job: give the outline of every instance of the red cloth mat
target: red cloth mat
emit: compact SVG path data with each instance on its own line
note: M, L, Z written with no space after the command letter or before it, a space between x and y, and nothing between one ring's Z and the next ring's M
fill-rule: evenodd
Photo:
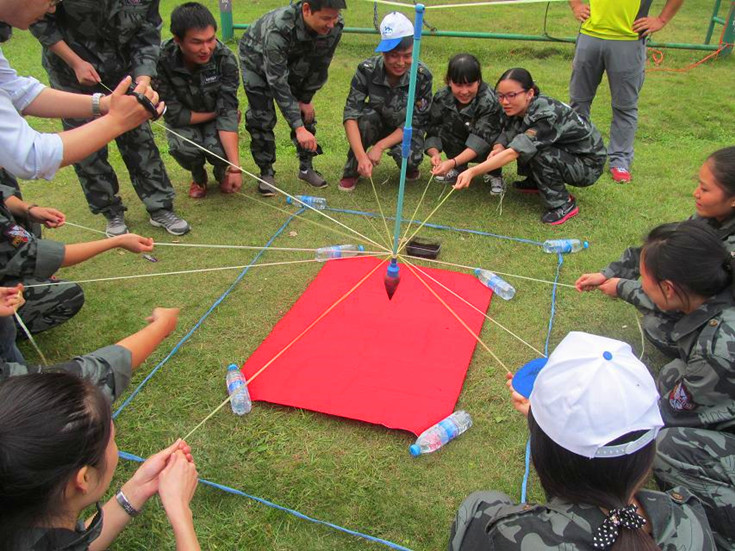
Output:
M477 341L403 264L400 269L401 282L391 302L384 288L385 263L348 297L321 320L257 377L249 387L252 399L301 408L405 430L418 434L453 412ZM371 257L328 261L300 298L243 366L243 372L248 379L270 360L381 261ZM493 293L473 276L444 270L421 268L485 313ZM485 317L424 276L427 282L473 331L478 335Z

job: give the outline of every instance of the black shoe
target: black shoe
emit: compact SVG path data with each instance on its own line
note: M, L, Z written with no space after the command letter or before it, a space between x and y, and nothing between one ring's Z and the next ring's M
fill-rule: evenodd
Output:
M514 189L520 193L533 194L539 194L538 184L534 180L530 178L526 178L525 180L519 181L515 181L513 184Z
M559 207L551 209L542 215L541 219L542 223L553 225L558 225L562 224L569 219L577 215L579 212L575 199L571 197L566 203Z
M263 197L271 197L275 195L275 192L271 186L275 186L275 178L273 172L268 174L261 174L260 178L265 182L259 181L258 186L258 190L259 194Z

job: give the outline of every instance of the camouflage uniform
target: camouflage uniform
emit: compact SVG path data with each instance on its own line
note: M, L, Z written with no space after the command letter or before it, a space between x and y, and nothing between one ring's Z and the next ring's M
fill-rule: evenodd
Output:
M0 168L0 186L4 186L8 188L8 192L22 200L22 194L17 180L14 175L13 175L3 168ZM20 225L35 236L40 238L42 234L42 225L27 218L18 220L17 221Z
M642 290L639 282L635 281L640 277L639 267L641 247L631 247L626 249L618 260L611 263L600 272L608 278L616 277L630 281L618 286L618 293L620 297L636 306L643 315L642 326L647 339L666 355L675 357L679 354L676 343L672 341L671 334L676 323L683 315L678 312L665 312L658 309ZM695 215L689 219L703 220L716 231L728 251L735 252L735 215L721 223L713 218L705 218Z
M391 87L385 69L382 55L367 59L360 63L352 80L343 115L343 121L352 120L357 121L363 147L367 149L405 124L409 82L409 71L402 75L397 85ZM413 129L410 154L407 165L409 171L417 169L423 159L424 136L430 120L432 96L432 76L429 70L422 62L418 64L414 111L412 123ZM351 148L347 155L347 161L343 170L343 177L354 177L358 175L357 167L358 162ZM390 148L388 154L401 166L401 142Z
M12 287L20 282L27 286L49 282L53 275L60 267L64 258L65 246L59 242L38 239L19 225L3 202L13 191L0 185L0 196L2 200L0 206L0 286ZM66 284L27 288L24 292L25 304L18 310L18 314L32 333L37 333L61 324L75 315L84 304L84 293L78 284Z
M425 150L435 148L446 153L447 158L455 157L467 148L472 149L477 155L475 161L483 162L501 133L504 115L495 93L484 81L479 87L477 95L469 105L459 106L449 86L441 89L434 95L430 113L430 118L424 146Z
M518 173L529 176L537 183L541 197L547 209L559 208L570 200L565 184L580 187L590 186L598 180L602 173L607 156L603 140L593 124L573 111L568 105L543 95L533 98L524 117L510 117L497 143L515 150L518 154Z
M703 502L718 545L723 549L735 549L735 363L735 305L730 290L726 289L689 314L685 315L674 324L671 336L679 351L679 357L663 367L656 380L661 397L660 408L666 427L658 436L658 452L654 467L654 474L662 487L684 484Z
M592 549L592 537L606 517L598 507L586 505L575 505L559 498L553 498L544 505L523 504L517 505L506 495L500 492L475 492L466 498L460 507L452 526L448 551L513 550L541 550L562 549L568 551L584 551ZM699 501L684 488L677 488L667 493L644 490L639 491L636 496L647 514L654 540L664 551L713 551L715 547L705 514Z
M316 120L306 125L302 119L298 102L311 103L314 94L324 86L328 77L328 69L340 40L344 24L341 16L327 35L317 35L307 28L302 15L302 1L277 9L266 14L252 24L245 33L239 43L239 59L241 64L243 84L248 100L248 108L246 114L246 128L251 136L250 148L254 160L263 174L271 171L276 159L275 137L273 131L276 124L275 100L291 129L291 139L297 149L302 169L308 168L314 155L321 153L320 146L315 154L301 148L295 137L296 128L303 126L314 135L316 131Z
M196 68L193 72L186 67L179 46L172 39L163 43L159 60L155 88L168 107L164 117L167 127L223 158L227 157L219 137L219 131L238 133L238 105L237 92L239 84L239 71L236 57L225 45L218 41L209 62ZM215 174L220 174L220 180L228 165L222 161L172 134L167 132L170 153L183 168L191 172L196 183L203 185L207 182L205 162L209 161L215 168ZM192 112L217 112L214 120L195 125L190 124Z
M135 79L140 76L154 76L160 47L161 20L158 0L101 0L93 2L70 1L57 7L57 11L32 26L31 30L44 47L43 64L53 88L70 92L89 94L110 92L102 86L87 87L79 84L73 70L59 57L49 51L49 47L62 40L83 59L93 65L105 85L114 88L128 73ZM117 146L128 170L133 187L149 213L162 209L172 210L174 191L162 161L149 124L145 123L116 138ZM108 218L126 210L118 194L119 186L117 176L107 160L108 150L106 146L74 166L92 212L105 214ZM63 128L67 130L80 126L91 119L63 119Z
M110 345L89 354L76 357L71 361L45 367L37 366L29 366L22 363L0 361L0 384L10 377L42 372L56 372L63 371L88 380L99 387L111 401L116 400L128 386L132 372L132 356L130 350L118 345Z

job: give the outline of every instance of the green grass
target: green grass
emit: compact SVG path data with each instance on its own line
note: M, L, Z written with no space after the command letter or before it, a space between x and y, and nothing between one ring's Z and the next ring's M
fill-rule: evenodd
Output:
M509 406L503 369L478 347L457 406L470 411L476 424L466 435L438 453L415 460L408 456L409 434L362 423L261 403L244 419L222 410L190 439L201 476L296 509L303 513L421 550L444 548L453 515L462 498L475 489L494 488L518 497L526 436L524 422ZM693 212L693 178L704 158L715 149L735 143L735 108L731 100L734 62L732 56L685 73L650 72L642 92L633 184L618 187L605 174L594 187L575 190L582 214L559 228L545 227L537 220L542 211L537 199L508 193L500 216L496 202L479 183L451 198L433 217L432 222L537 240L555 237L576 237L590 240L590 250L565 258L560 281L571 284L580 273L600 269L657 223L682 219ZM224 368L230 362L243 362L296 300L319 270L316 264L279 268L254 268L123 413L117 422L119 448L145 456L186 433L224 399ZM84 285L88 304L70 323L37 338L42 349L51 360L63 360L111 343L140 328L154 305L182 307L180 327L134 375L133 386L138 384L235 279L235 271ZM294 550L373 549L379 546L306 522L254 502L201 485L192 505L203 549L261 549ZM176 209L194 225L182 242L263 245L286 219L285 214L241 197L224 197L215 191L202 202L187 198L188 175L168 156L164 132L156 126L157 139L178 194ZM566 100L573 46L566 44L425 38L421 56L432 70L438 87L450 55L465 49L482 59L486 80L491 83L509 66L529 68L544 92ZM354 68L375 47L375 36L345 35L332 65L328 84L314 99L319 121L318 137L326 152L316 163L332 184L324 193L331 206L378 211L370 186L362 183L352 196L335 190L346 149L340 114ZM556 260L531 246L497 239L428 229L421 235L442 240L442 260L546 279L555 277ZM127 253L112 252L60 274L70 280L129 274L246 264L255 256L248 251L159 248L154 253L161 261L155 265ZM552 347L570 330L584 330L625 340L641 348L634 309L599 295L559 289ZM427 21L443 30L474 30L541 34L545 5L427 11ZM512 278L518 292L513 301L494 300L490 310L496 319L539 349L543 346L549 318L551 286ZM27 200L63 209L70 221L102 229L103 219L90 214L73 170L67 167L51 182L27 182L23 187ZM173 539L161 507L152 502L121 538L117 549L172 549ZM710 0L688 0L672 23L657 36L658 41L702 42L711 10ZM18 32L2 49L19 72L46 80L37 43L28 33ZM318 246L344 242L344 237L297 219L276 241L275 246ZM118 171L131 229L164 241L169 237L150 227L115 149L111 147L111 158ZM535 354L487 322L481 337L506 364L516 369ZM286 126L280 121L277 131L279 185L291 193L309 193L295 177L296 163ZM573 36L577 27L565 2L549 7L548 32L555 36ZM378 190L386 212L394 212L398 173L388 160L377 171L375 182L390 181ZM281 1L235 2L235 22L250 22ZM352 1L344 16L348 26L368 27L372 21L372 3ZM606 137L610 120L609 93L603 82L592 111L594 121ZM703 52L667 50L664 67L683 67L705 56ZM47 237L71 243L95 238L93 234L70 227L47 233ZM426 217L440 199L441 187L432 186L417 217ZM340 220L369 236L376 232L364 218L340 215ZM413 184L406 191L406 215L412 213L424 186ZM308 254L267 252L262 262L308 258ZM122 461L113 488L133 472L135 465ZM245 169L254 170L244 130L241 146ZM56 121L32 121L36 127L55 131L61 127ZM647 352L645 358L654 370L661 366L662 358ZM532 481L531 498L543 499L538 483ZM246 195L256 199L255 182L246 182ZM164 0L164 21L176 2Z

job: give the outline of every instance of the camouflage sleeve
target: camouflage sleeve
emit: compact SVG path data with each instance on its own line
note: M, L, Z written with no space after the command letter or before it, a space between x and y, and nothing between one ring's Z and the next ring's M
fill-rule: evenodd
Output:
M217 130L229 132L238 132L238 100L237 95L240 80L237 60L234 54L228 48L221 67L222 76L221 83L216 103L216 126Z
M38 239L0 210L0 279L6 278L21 279L28 276L45 279L54 274L60 267L63 261L65 249L63 244L55 241Z
M154 88L158 93L161 100L165 102L166 106L166 110L163 116L167 125L173 128L189 126L191 121L191 111L178 99L168 73L165 66L165 62L162 57L158 62L158 68L157 75L153 83Z
M499 103L493 93L491 97L488 93L487 98L483 98L483 108L478 114L477 121L469 135L466 141L466 147L472 149L478 156L478 158L487 156L492 146L499 139L502 129L502 110Z
M18 363L5 362L0 360L0 383L10 377L35 373L63 371L87 379L98 387L113 401L122 394L129 384L132 371L132 355L126 348L116 345L105 347L87 355L76 357L71 361L44 367L38 366L29 366Z
M466 551L476 549L491 551L495 548L487 533L487 526L495 521L503 509L515 506L510 498L504 493L493 491L479 491L471 494L463 501L458 510L451 528L448 550L453 551Z
M437 92L432 101L425 139L424 148L425 152L432 148L434 148L441 152L443 149L442 142L439 133L442 121L443 109L437 100L440 92Z
M368 80L367 75L363 69L363 62L358 67L356 72L352 79L343 114L343 122L349 120L357 120L362 113L368 97Z
M640 275L639 266L641 247L630 247L626 249L618 260L611 263L600 272L608 278L617 277L633 280L637 279Z
M113 401L122 394L129 384L132 373L132 355L130 350L118 345L110 345L86 355L75 357L71 363L77 363L81 376L91 381L102 389Z
M43 18L29 27L29 29L33 36L45 47L50 47L65 39L58 27L57 22L56 14L47 13ZM64 9L61 5L58 9Z
M303 84L301 88L302 93L301 102L310 103L315 93L322 88L328 79L328 70L334 55L337 46L341 39L341 33L335 37L334 42L328 52L320 60L319 66L312 71Z
M288 80L289 74L287 54L287 39L277 32L268 30L263 40L263 59L264 65L263 70L274 97L284 117L292 129L303 126L300 109L297 100L292 93Z
M651 299L643 292L641 284L639 280L635 280L621 279L617 285L617 293L619 298L635 306L640 309L653 310L657 310L657 308Z
M138 28L134 35L134 39L128 44L130 54L132 69L132 75L134 79L140 76L150 76L152 77L156 75L156 65L160 51L162 21L159 11L159 0L153 0L150 4L147 15Z
M715 427L722 423L731 423L735 418L735 384L733 377L732 357L735 352L735 330L724 323L706 325L686 363L680 359L672 361L661 369L658 379L660 387L662 416L667 426L682 426Z
M555 117L550 113L545 116L539 117L522 133L517 134L507 146L516 151L519 155L520 162L528 162L539 150L549 146L557 141L561 135L563 129L558 125Z
M424 132L429 123L430 117L433 94L432 89L432 74L425 67L424 78L419 80L417 87L412 125L415 131Z

